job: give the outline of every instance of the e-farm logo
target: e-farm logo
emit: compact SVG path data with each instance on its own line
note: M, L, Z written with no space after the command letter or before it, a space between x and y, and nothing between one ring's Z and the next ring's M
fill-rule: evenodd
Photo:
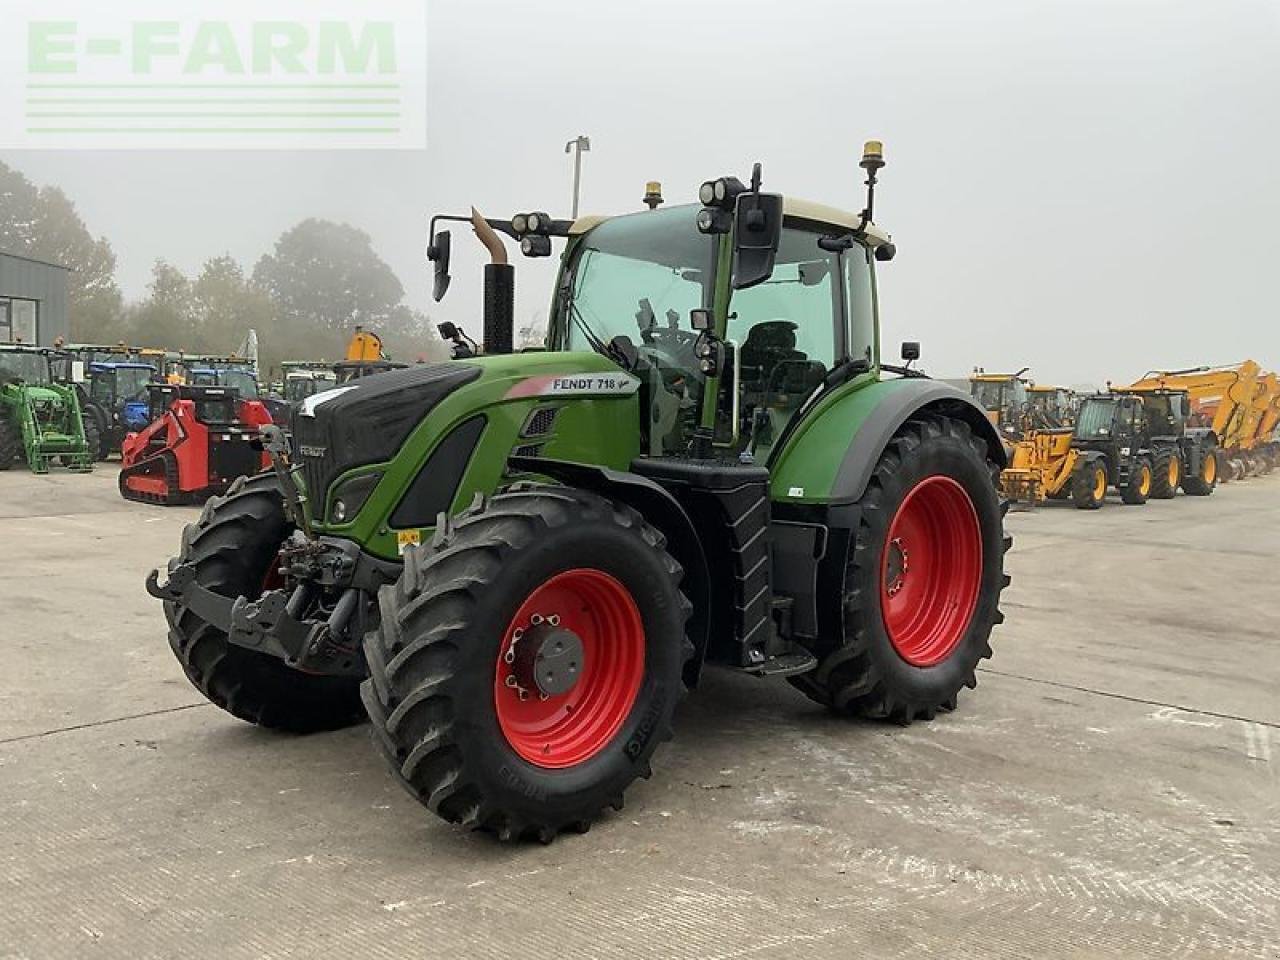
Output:
M8 148L249 149L420 149L425 146L426 52L425 0L117 0L103 5L67 0L16 0L5 4L10 37L25 36L26 42L0 45L0 145Z

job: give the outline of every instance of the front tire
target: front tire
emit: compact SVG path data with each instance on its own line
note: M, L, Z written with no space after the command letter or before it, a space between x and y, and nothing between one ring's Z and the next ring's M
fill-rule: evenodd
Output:
M1151 461L1147 456L1136 458L1131 468L1128 481L1121 492L1122 502L1128 505L1144 505L1151 495L1153 483L1153 470Z
M1182 480L1182 464L1180 452L1176 447L1164 446L1155 451L1152 462L1152 477L1150 493L1150 499L1173 499Z
M1217 448L1204 451L1198 476L1185 476L1182 481L1182 487L1185 493L1192 496L1206 496L1211 495L1218 482L1220 463Z
M631 508L573 488L539 486L497 495L438 534L434 543L408 550L401 579L379 592L380 627L364 639L370 676L361 689L378 743L398 780L413 796L446 821L492 831L505 840L535 837L547 843L564 829L584 830L607 804L621 809L623 792L636 778L650 776L649 760L661 740L670 738L672 714L684 691L681 671L694 650L684 634L690 607L679 588L683 570L666 551L664 538Z
M954 710L961 687L975 687L977 663L991 656L989 641L992 627L1004 619L998 608L1000 593L1008 583L1002 561L1012 539L1004 534L1002 519L1006 506L992 481L992 464L985 444L962 421L927 414L908 421L887 445L861 501L861 517L846 567L844 587L843 644L825 656L815 671L791 678L792 684L814 700L845 714L905 722L933 718L938 710Z
M1073 470L1070 482L1072 501L1077 509L1088 510L1097 510L1104 505L1109 481L1105 462L1100 459L1081 458Z
M82 424L86 445L87 455L90 462L107 459L102 454L103 441L101 431L97 422L92 416L86 413L82 415Z
M182 604L166 601L170 645L192 685L214 704L238 718L257 725L297 733L307 733L341 728L363 721L357 680L313 675L293 669L273 656L231 644L224 632L205 622ZM271 574L281 545L293 528L286 522L279 486L274 476L267 473L250 479L238 478L224 496L209 500L198 522L184 529L181 553L175 562L191 562L197 566L197 581L212 592L228 597L259 598Z

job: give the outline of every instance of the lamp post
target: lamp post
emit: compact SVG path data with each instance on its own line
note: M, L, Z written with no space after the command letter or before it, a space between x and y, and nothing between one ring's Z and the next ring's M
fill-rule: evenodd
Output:
M565 144L565 153L574 152L574 167L572 213L572 219L578 219L582 154L590 151L590 141L587 136L581 135Z

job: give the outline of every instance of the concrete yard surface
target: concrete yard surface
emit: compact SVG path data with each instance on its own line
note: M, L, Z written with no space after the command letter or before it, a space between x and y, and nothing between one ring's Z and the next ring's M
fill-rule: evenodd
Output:
M86 476L0 472L0 958L352 957L761 958L1280 958L1280 475L1230 484L1210 496L1124 507L1114 498L1097 514L1054 505L1008 517L1015 542L995 653L955 713L907 728L835 719L781 682L712 670L679 712L675 740L657 754L654 777L629 791L625 809L551 845L508 845L440 823L393 783L364 728L297 738L257 730L206 704L188 684L168 649L161 607L143 591L144 575L176 551L182 526L198 513L122 502L111 465Z

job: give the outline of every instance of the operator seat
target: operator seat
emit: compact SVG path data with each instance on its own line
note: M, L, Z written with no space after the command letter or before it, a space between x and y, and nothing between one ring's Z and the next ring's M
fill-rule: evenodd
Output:
M757 323L751 327L741 349L741 363L743 387L746 392L754 394L763 394L767 389L775 369L784 361L802 361L807 359L805 354L796 350L796 324L789 320L775 319Z

